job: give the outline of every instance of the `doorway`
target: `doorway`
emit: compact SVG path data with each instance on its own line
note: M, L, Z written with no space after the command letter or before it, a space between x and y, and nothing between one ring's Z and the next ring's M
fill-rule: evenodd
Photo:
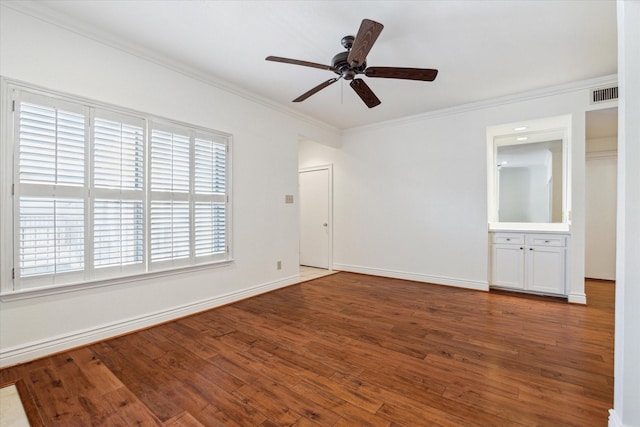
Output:
M299 170L300 231L300 265L330 270L331 266L332 216L332 165L323 165Z
M586 153L585 176L585 204L586 216L585 239L585 276L590 279L615 280L616 274L616 216L617 194L617 107L586 112Z

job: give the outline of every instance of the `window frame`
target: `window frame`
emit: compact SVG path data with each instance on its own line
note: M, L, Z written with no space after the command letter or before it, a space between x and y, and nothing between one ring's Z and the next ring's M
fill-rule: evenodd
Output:
M155 277L228 265L233 262L232 205L232 134L210 129L51 90L0 76L0 97L1 101L0 124L2 128L0 150L0 180L0 231L4 237L0 241L0 300L5 301L136 281L149 277ZM62 275L45 275L54 280L34 280L33 287L23 278L18 278L20 244L19 239L20 221L18 201L22 194L18 175L19 171L19 117L17 105L23 94L31 94L58 102L81 106L86 111L85 118L84 186L80 188L84 194L82 198L89 205L84 207L84 269L61 282L57 281ZM97 112L140 120L144 123L143 154L144 173L142 190L143 212L143 266L105 267L96 267L94 257L94 209L96 202L120 191L94 187L94 125L96 117L109 120ZM152 267L150 242L151 234L151 133L154 125L184 129L189 129L191 136L189 146L189 235L189 256L187 262L173 263L156 263ZM195 170L194 143L196 135L205 135L225 144L225 234L226 252L222 255L196 257L194 220L196 200L194 176ZM136 197L121 197L117 200L140 200Z

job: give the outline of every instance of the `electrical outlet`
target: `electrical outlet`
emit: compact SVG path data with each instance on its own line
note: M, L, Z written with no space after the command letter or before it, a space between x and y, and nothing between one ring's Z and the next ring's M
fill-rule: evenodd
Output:
M292 195L285 195L285 202L286 204L290 204L294 203L294 196Z
M281 270L282 268L282 261L278 260L277 263L277 270Z

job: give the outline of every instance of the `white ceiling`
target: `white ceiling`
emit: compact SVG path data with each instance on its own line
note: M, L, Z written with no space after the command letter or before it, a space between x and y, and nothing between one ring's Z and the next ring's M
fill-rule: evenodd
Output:
M378 122L545 87L617 73L615 1L542 1L481 1L210 1L130 0L112 1L42 0L30 6L78 30L169 63L178 64L224 85L252 93L342 129ZM340 41L343 36L356 33L363 18L376 20L385 26L367 59L369 66L395 66L440 69L435 82L364 78L383 103L369 110L346 83L340 81L300 103L292 104L291 100L334 75L331 71L265 61L266 56L273 55L329 64L334 55L343 50Z

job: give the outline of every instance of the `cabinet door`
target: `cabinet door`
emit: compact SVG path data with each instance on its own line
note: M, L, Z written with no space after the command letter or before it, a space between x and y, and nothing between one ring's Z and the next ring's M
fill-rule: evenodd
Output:
M555 294L565 294L565 248L560 247L540 246L532 246L527 248L526 252L527 262L527 278L526 289L534 291Z
M524 289L524 253L523 246L517 245L513 245L493 244L493 250L492 281L491 285L508 288L519 289Z

